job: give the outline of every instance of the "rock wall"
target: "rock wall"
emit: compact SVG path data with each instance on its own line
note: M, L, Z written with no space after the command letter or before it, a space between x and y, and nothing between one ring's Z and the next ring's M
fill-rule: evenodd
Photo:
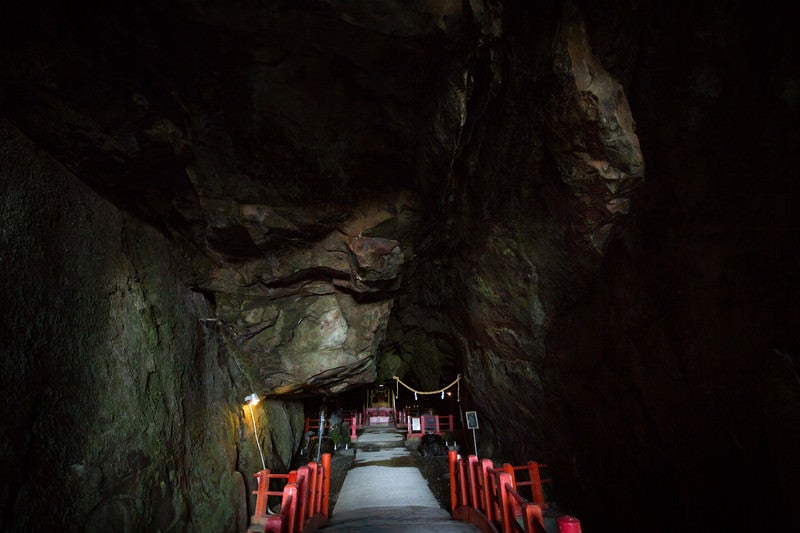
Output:
M669 531L698 525L712 515L715 526L752 531L795 522L790 501L797 490L795 449L799 443L798 308L786 294L797 293L797 248L793 246L791 146L797 140L797 79L785 69L796 54L788 14L763 13L743 7L675 9L630 2L544 4L526 7L483 1L485 22L476 26L476 47L466 66L470 82L461 141L443 196L446 224L434 238L416 245L419 255L407 280L417 300L399 299L391 332L430 331L447 374L464 366L468 399L481 415L480 448L484 455L521 462L535 457L551 465L557 501L583 518L586 529ZM411 372L428 373L431 357L424 361L405 360Z
M4 466L12 483L3 493L4 523L24 525L44 505L69 509L52 523L78 528L108 526L120 515L123 529L234 530L243 526L244 485L253 488L251 473L261 468L249 414L239 404L250 391L272 399L256 407L256 421L269 468L287 470L303 431L301 397L335 393L376 379L375 361L410 246L399 241L418 222L416 194L411 192L417 127L424 122L416 109L440 56L428 54L426 44L442 43L447 24L436 19L461 9L448 3L407 13L399 3L389 12L342 3L329 9L295 9L294 3L230 5L219 1L170 4L130 2L100 7L44 1L1 9L0 96L4 126L3 196L8 202L3 271L14 321L6 324L8 381L15 391L7 409L29 413L2 431L17 438ZM23 456L29 440L53 442L53 430L66 435L68 452ZM69 475L69 495L46 493L40 474L50 470ZM26 406L50 389L61 400L55 414ZM56 354L37 346L60 339ZM57 384L47 385L63 366Z
M133 2L87 10L40 3L8 9L3 19L8 47L0 67L3 114L30 139L115 206L197 251L185 264L185 281L215 304L211 317L227 348L260 395L330 394L375 379L375 361L407 251L395 238L416 222L413 161L418 142L413 133L422 117L415 108L439 55L428 55L424 44L443 42L435 17L451 13L446 5L407 14L409 20L394 19L373 6L353 9L345 3L325 9L296 9L290 4L232 6L218 0L169 6ZM396 63L390 69L382 59L385 53ZM16 28L28 23L30 32L17 33Z
M782 20L796 16L796 9L781 13L764 12L743 6L696 5L692 9L663 11L652 6L627 15L593 12L593 41L622 79L629 78L631 99L648 166L647 181L634 202L636 214L607 255L601 275L579 312L563 321L550 346L566 363L562 402L576 423L560 435L569 435L578 451L572 459L577 489L589 494L593 485L624 496L613 503L616 509L638 508L644 518L664 513L657 501L671 497L676 507L661 520L650 519L658 530L669 531L716 516L717 525L734 530L761 530L799 525L790 502L799 489L797 481L784 473L798 469L796 455L788 451L800 444L800 392L797 355L799 347L797 306L783 295L798 292L797 251L792 243L792 182L790 138L797 136L797 94L785 89L795 83L784 65L796 61L797 39ZM618 35L628 35L638 27L641 42L626 59ZM602 501L586 496L592 516L603 515ZM620 67L635 55L637 67Z
M0 427L2 486L0 495L3 529L19 531L37 529L143 531L166 530L241 531L249 519L247 486L253 487L250 474L261 468L254 441L250 416L241 409L241 400L250 388L226 351L214 324L201 321L213 314L213 308L201 293L189 290L178 274L185 258L157 231L115 208L77 180L6 121L0 122L0 233L2 294L7 310L0 332L2 351L0 378L4 397ZM255 411L270 467L287 468L302 431L302 407L296 403L272 402Z
M392 304L393 293L399 288L404 257L403 248L396 239L386 238L387 230L380 228L381 223L398 220L398 214L407 211L403 193L389 198L385 204L342 207L343 222L324 230L321 236L296 229L301 245L270 246L262 258L224 262L196 276L198 289L215 296L216 314L214 319L225 339L227 348L251 381L258 384L259 394L289 397L317 394L333 394L360 384L372 383L376 375L375 356L382 341ZM308 209L307 216L323 227L321 212ZM254 233L267 236L271 229L264 227ZM383 236L370 236L371 231Z
M551 2L454 1L277 3L205 1L163 5L157 2L108 3L96 8L35 1L3 10L0 95L3 106L2 276L10 317L3 325L3 390L13 391L3 410L3 522L23 527L48 504L67 510L52 522L77 529L124 522L121 528L234 530L244 522L244 486L260 465L249 415L239 404L250 391L278 398L257 407L256 418L269 466L284 469L297 445L303 414L288 398L328 395L397 374L431 390L464 373L464 407L479 408L481 454L517 462L538 457L551 465L556 499L593 529L671 531L701 521L709 511L724 528L765 529L795 519L788 510L797 488L798 403L798 289L794 185L798 107L796 8L770 11L700 1L687 8L633 0ZM49 493L40 481L57 471L68 490Z

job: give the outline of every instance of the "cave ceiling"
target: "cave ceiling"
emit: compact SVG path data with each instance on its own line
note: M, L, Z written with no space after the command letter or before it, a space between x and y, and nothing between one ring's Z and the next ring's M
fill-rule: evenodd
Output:
M257 392L276 395L330 394L411 371L414 383L434 388L460 370L467 352L485 345L503 361L516 360L522 352L536 358L552 306L564 300L565 285L580 285L597 265L617 217L628 213L630 186L643 176L644 164L624 90L593 54L580 13L548 7L533 17L504 17L501 2L431 0L401 1L228 2L207 0L170 3L136 2L102 5L32 3L6 12L1 97L7 119L90 188L126 212L158 228L175 243L176 263L189 285L207 296L217 311L211 320ZM506 39L503 23L516 32ZM497 277L505 269L519 274Z
M100 6L34 3L6 14L14 30L4 36L2 100L9 120L72 173L118 207L159 228L184 249L186 280L217 303L217 324L258 389L269 394L331 393L375 379L375 355L383 338L404 261L413 254L411 237L423 211L423 177L446 165L458 117L434 96L445 88L462 39L461 2L225 2L211 1L116 3Z

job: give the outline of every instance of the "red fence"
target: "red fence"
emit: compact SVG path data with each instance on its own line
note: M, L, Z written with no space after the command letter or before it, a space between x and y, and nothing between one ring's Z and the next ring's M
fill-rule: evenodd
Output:
M449 450L451 509L454 518L472 523L483 531L500 531L504 533L520 532L531 533L544 533L542 480L538 476L538 466L527 482L514 480L516 470L531 469L530 464L523 467L495 468L492 461L488 459L479 460L476 456L472 455L465 459L458 457L457 451ZM580 522L571 517L562 517L568 520L558 519L559 530L563 533L580 533ZM534 500L539 499L540 503L531 502L520 496L515 486L531 485Z
M513 488L518 491L522 487L530 487L530 501L540 506L543 510L547 510L550 506L545 501L543 487L543 483L551 483L551 479L541 479L541 468L546 468L547 465L538 463L530 460L527 465L517 466L513 466L508 463L504 463L502 469L510 475L512 480ZM527 473L527 480L520 480L517 473L522 471Z
M297 533L314 531L327 521L330 486L330 468L331 454L322 454L321 464L313 462L287 474L272 474L266 469L254 474L258 481L258 489L253 493L257 495L255 511L251 522L256 525L264 525L264 532L277 533ZM282 496L280 514L268 514L267 509L269 496ZM269 484L272 479L286 479L288 482L282 491L269 491Z
M407 438L411 438L415 436L420 436L431 432L439 434L449 431L452 432L455 430L454 419L453 415L421 415L420 417L408 417L408 425Z
M355 415L346 417L343 420L350 425L350 440L354 443L357 439L357 427L359 427L358 421L361 416L360 412ZM309 430L316 430L318 436L319 433L320 419L305 418L304 434L308 434ZM329 424L326 419L325 425L325 429L329 430Z
M305 420L304 433L308 433L310 429L311 430L316 430L317 434L319 433L320 423L320 418L315 419L307 418ZM327 419L325 422L325 430L329 429L329 423Z
M349 410L344 412L344 419L349 420L353 423L360 428L364 426L363 414L361 411L355 410Z

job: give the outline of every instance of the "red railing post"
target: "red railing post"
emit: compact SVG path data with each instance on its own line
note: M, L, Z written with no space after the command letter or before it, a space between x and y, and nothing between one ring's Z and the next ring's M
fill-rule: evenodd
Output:
M323 463L318 469L318 477L317 488L318 492L317 499L317 507L316 512L325 516L323 512L324 494L324 487L325 479L328 474L328 470Z
M306 506L305 516L308 518L312 518L318 509L318 488L317 484L318 480L318 465L316 462L312 462L307 465L309 469L308 474L309 477L308 482L308 502Z
M451 512L455 510L458 504L457 495L456 464L458 460L458 454L456 450L448 450L448 458L450 477L450 486L451 508Z
M495 492L499 497L500 517L499 517L502 524L502 531L505 533L511 533L511 504L508 490L511 485L511 479L508 473L504 471L497 475L497 490Z
M297 489L296 518L295 526L297 533L303 530L306 516L306 507L308 503L309 470L308 466L302 466L297 469L297 480L296 485Z
M530 502L524 503L523 513L524 527L526 532L534 533L535 532L544 530L544 523L542 509L537 505Z
M324 486L325 478L327 475L327 471L323 463L321 461L317 468L316 477L316 481L315 512L317 514L322 514L322 509L324 490Z
M315 513L322 514L322 508L324 488L324 481L326 473L323 465L319 465L316 478L317 478L315 485L316 486L315 503Z
M533 502L539 506L543 506L545 505L542 485L539 466L537 462L531 461L528 464L529 477L532 484L532 494Z
M267 492L269 489L269 469L264 469L252 475L257 479L258 486L256 491L253 492L257 495L254 511L254 515L251 517L251 521L257 524L263 524L266 522L267 514L266 510L268 497Z
M452 432L455 430L454 423L454 418L452 414L451 413L448 417L449 431Z
M558 518L557 522L559 530L559 533L581 533L581 525L579 520L571 516L566 515Z
M264 529L264 533L282 533L284 521L282 514L272 515L268 516Z
M357 425L356 418L354 417L350 419L351 429L351 433L350 438L351 442L353 442L357 441Z
M469 478L467 470L468 468L468 462L462 458L458 459L459 481L459 496L461 505L469 505L468 492Z
M480 463L481 476L483 485L482 500L486 506L484 510L488 520L490 521L496 517L497 513L494 502L493 495L496 491L494 484L494 477L492 473L493 467L493 462L489 459L483 459Z
M295 523L297 499L297 488L294 483L290 483L285 486L283 493L283 497L281 507L281 514L283 518L283 523L281 529L282 532L294 533L295 529Z
M502 466L503 470L510 475L512 483L512 487L517 491L516 474L515 470L512 465L508 463L504 463Z
M323 467L324 479L323 483L322 500L321 507L323 516L328 517L329 509L330 479L331 453L323 453L321 459Z
M467 460L468 480L470 503L475 509L482 509L481 501L478 491L479 480L478 459L476 455L470 455Z

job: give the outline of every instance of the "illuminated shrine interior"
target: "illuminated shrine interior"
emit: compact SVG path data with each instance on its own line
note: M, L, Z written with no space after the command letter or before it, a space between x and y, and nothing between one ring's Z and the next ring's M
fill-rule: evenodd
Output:
M797 180L800 131L799 7L742 2L626 0L305 0L41 1L3 3L0 11L0 277L5 310L0 328L0 449L2 530L244 532L253 509L254 471L292 469L305 445L305 419L342 410L381 418L386 410L415 415L453 415L459 430L448 436L473 453L464 413L476 412L478 455L519 465L533 459L547 464L553 498L580 518L585 531L800 531L796 502L800 489L800 269Z

